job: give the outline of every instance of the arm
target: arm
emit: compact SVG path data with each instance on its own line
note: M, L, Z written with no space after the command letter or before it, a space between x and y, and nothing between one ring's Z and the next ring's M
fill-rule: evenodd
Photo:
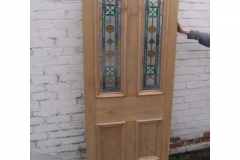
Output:
M190 31L190 32L187 36L188 39L193 39L198 40L199 43L207 47L210 47L210 35L211 34L202 32L191 30Z
M181 33L186 34L188 39L193 39L198 40L199 43L207 47L210 47L210 35L211 34L202 32L191 30L186 28L182 28L182 27L178 22L178 32Z

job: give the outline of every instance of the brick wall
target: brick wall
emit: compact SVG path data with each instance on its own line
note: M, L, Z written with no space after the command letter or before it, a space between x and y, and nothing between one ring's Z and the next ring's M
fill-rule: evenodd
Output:
M82 5L81 0L31 0L31 37L30 51L31 65L30 69L31 77L30 83L31 87L30 108L31 112L30 117L31 124L30 129L31 159L37 160L48 159L85 159L86 156L85 151L86 147L85 140L84 112L83 75L82 32ZM209 83L210 77L209 58L210 56L209 49L201 46L192 40L188 40L182 35L178 35L177 46L177 51L174 92L171 137L178 137L182 140L187 140L202 137L203 133L209 131ZM179 7L179 20L182 25L204 31L209 31L209 0L180 0Z
M204 132L210 132L210 53L209 48L200 45L194 40L188 40L186 36L178 34L177 41L177 52L176 57L175 78L173 104L171 132L171 137L179 137L182 141L202 137ZM179 0L179 22L185 27L192 29L209 32L210 26L209 27L210 21L210 0Z
M85 140L84 111L83 88L83 76L82 33L82 11L82 5L81 1L75 0L57 0L59 1L50 0L46 1L42 0L31 0L31 50L30 48L31 56L31 129L31 159L83 159L86 157L85 150L86 149Z

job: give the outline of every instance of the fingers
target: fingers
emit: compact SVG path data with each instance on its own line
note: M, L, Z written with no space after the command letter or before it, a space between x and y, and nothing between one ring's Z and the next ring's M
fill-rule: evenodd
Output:
M181 27L178 21L177 23L178 27L177 28L177 32L181 33Z
M183 31L182 27L178 21L177 23L178 25L177 30L179 33L183 33Z

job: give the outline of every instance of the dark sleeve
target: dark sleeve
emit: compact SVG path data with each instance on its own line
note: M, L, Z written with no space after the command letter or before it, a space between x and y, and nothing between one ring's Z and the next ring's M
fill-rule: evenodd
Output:
M199 43L207 47L210 47L210 33L206 33L193 30L190 30L190 32L188 36L186 37L189 39L193 39L198 40Z

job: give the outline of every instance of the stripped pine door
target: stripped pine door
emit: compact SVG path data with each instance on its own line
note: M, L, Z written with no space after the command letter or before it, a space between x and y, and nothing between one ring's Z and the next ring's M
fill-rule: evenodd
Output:
M87 160L167 160L168 158L172 103L175 61L177 26L178 0L83 0L83 44L84 66L84 84L86 131L87 155Z

